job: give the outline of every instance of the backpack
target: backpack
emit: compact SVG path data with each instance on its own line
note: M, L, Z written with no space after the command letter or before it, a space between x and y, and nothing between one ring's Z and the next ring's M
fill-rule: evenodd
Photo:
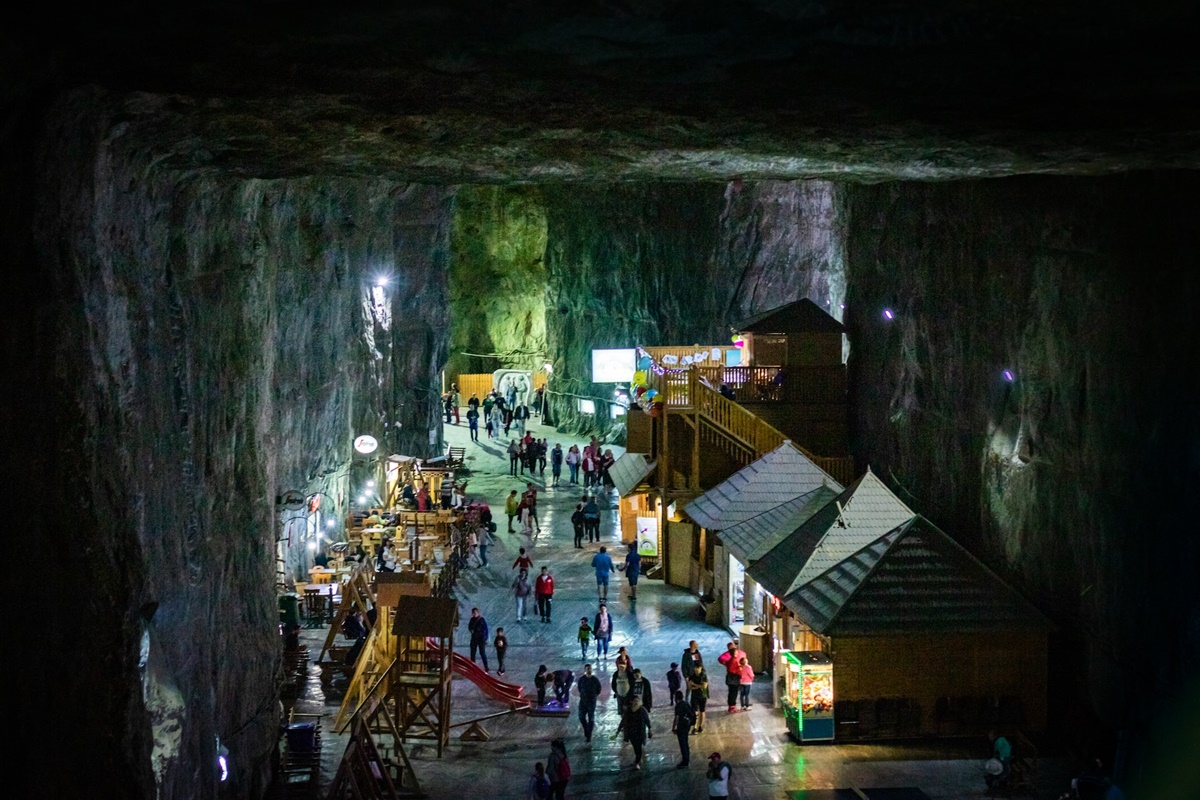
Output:
M534 791L537 798L548 798L550 793L550 784L545 775L536 776L534 783Z

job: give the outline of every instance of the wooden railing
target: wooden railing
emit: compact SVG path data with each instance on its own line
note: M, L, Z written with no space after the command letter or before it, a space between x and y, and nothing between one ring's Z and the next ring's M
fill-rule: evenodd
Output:
M761 418L755 415L737 403L729 400L695 379L689 390L694 398L695 408L708 424L717 428L727 435L739 440L758 458L780 446L788 437Z
M696 368L702 380L718 391L723 383L734 400L742 404L769 403L841 404L846 402L846 383L845 368L839 365L818 367L761 367L739 366L734 367L702 366Z

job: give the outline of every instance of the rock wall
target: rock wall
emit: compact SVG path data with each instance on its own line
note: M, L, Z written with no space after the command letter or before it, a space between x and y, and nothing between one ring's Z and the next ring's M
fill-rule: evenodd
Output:
M528 187L467 186L457 189L451 243L449 298L451 309L450 354L446 369L447 383L461 373L489 373L503 367L541 368L545 360L546 340L545 270L546 220L540 189ZM486 358L464 355L469 353L498 356Z
M733 322L806 296L839 314L845 288L841 243L841 207L833 184L826 182L734 182L727 184L634 184L545 187L547 232L547 341L554 372L551 383L555 420L575 430L607 430L608 419L581 417L575 409L578 395L607 400L612 386L590 383L590 352L593 348L728 342Z
M111 117L104 96L81 92L54 109L43 142L34 233L38 269L50 285L29 315L41 325L18 333L37 355L48 425L40 432L61 457L33 465L52 496L69 502L71 529L59 558L48 559L36 600L58 624L51 644L60 650L29 682L53 702L43 712L58 722L54 743L72 754L48 780L47 796L82 796L100 780L115 780L127 796L170 798L216 796L216 738L229 749L235 793L254 797L265 788L277 732L276 539L281 529L274 498L287 488L326 492L340 515L347 490L376 468L367 458L352 459L352 436L372 432L386 452L428 453L430 428L437 429L436 384L446 353L446 281L451 195L445 188L405 186L380 180L203 178L160 170L135 129ZM38 523L30 535L53 537L55 529Z
M900 496L1011 578L1061 626L1058 668L1083 680L1054 697L1060 722L1088 705L1111 726L1140 730L1173 698L1198 665L1196 567L1200 562L1192 500L1200 473L1200 340L1192 319L1200 296L1196 279L1198 238L1194 217L1200 184L1192 174L1164 173L1093 179L1014 178L991 181L846 187L848 298L853 433L857 457L898 489Z

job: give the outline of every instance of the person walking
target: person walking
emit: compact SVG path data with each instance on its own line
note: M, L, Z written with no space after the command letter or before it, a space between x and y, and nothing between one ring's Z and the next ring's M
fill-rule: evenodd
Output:
M685 679L690 697L690 703L697 720L693 733L702 733L706 716L706 706L709 693L709 687L707 674L702 664L697 666L691 675Z
M478 653L483 663L485 673L490 673L486 652L486 646L488 639L488 625L478 608L472 608L470 618L468 622L468 629L470 633L470 656L472 663L476 662L476 654Z
M521 527L521 533L524 535L531 535L533 531L531 521L531 517L529 511L529 499L528 492L522 495L518 504L518 517Z
M709 757L709 766L706 772L709 800L723 800L729 796L729 781L731 774L731 769L727 762L722 761L720 752L712 752Z
M469 409L473 408L477 410L479 409L481 404L479 399L476 393L472 393L469 400L467 404Z
M556 443L550 454L550 460L552 472L552 486L558 486L561 473L564 456L560 443Z
M533 567L532 559L526 554L526 550L524 547L520 547L518 557L515 559L511 568L515 569L519 568L522 572L526 572Z
M638 550L636 541L628 545L628 551L625 563L623 567L630 590L630 597L631 601L636 600L636 593L638 580L640 576L640 565L641 557Z
M548 567L542 566L534 587L536 604L542 623L551 623L552 604L554 589L554 580L548 571Z
M610 680L610 689L614 698L617 702L619 715L623 715L627 711L630 698L631 674L625 665L618 664Z
M727 689L727 705L729 713L737 713L737 698L740 690L741 678L740 660L747 657L745 652L739 649L736 639L727 643L727 651L718 657L718 663L725 667L725 682Z
M519 501L516 489L513 489L505 500L505 510L508 520L508 526L507 531L510 533L514 532L513 527L513 520L516 516L518 511L518 505Z
M630 700L627 710L622 719L621 725L629 741L633 747L635 759L632 769L641 770L644 747L647 740L652 739L653 735L650 716L639 698L635 696Z
M539 476L544 476L548 454L548 441L544 438L537 442L537 452L538 472Z
M565 456L565 462L567 465L569 473L569 483L572 485L578 485L578 476L580 461L580 454L577 446L572 444Z
M607 590L609 581L609 577L614 568L613 561L606 551L606 547L601 546L599 552L592 558L591 565L595 571L597 586L598 596L602 603L607 600Z
M452 393L448 392L442 395L442 401L446 424L451 424L453 414Z
M470 407L467 413L467 417L469 426L470 438L473 442L478 443L479 439L478 434L480 413L476 407Z
M491 534L488 525L481 525L478 530L478 544L481 566L486 567L489 565L487 557L487 550L491 542Z
M739 671L740 675L739 696L741 709L746 710L751 707L750 698L751 688L754 682L755 674L753 667L748 664L747 658L743 657L740 661Z
M527 599L531 593L532 589L528 580L528 572L522 568L512 585L516 602L517 622L524 622L527 617Z
M592 637L592 630L586 616L581 617L581 623L578 632L578 639L581 649L581 661L587 661L589 643Z
M550 781L551 795L552 800L565 800L565 790L571 775L571 770L564 742L560 739L554 739L550 745L551 751L547 763L547 777Z
M601 691L601 684L599 680L593 673L591 664L585 664L583 668L585 674L578 680L577 689L580 703L578 715L584 734L586 742L590 743L594 729L596 704Z
M680 751L681 761L675 766L679 769L686 768L690 762L690 747L689 736L695 724L696 716L690 705L685 699L682 691L677 691L672 695L675 701L674 706L672 730L676 735Z
M489 418L491 422L492 438L499 440L504 421L503 408L498 404L494 404L489 414Z
M508 448L508 452L510 463L510 476L517 477L517 469L521 459L521 452L520 447L516 439L511 439Z
M496 628L496 635L493 641L498 667L497 673L500 675L505 675L505 657L508 647L507 639L503 627Z
M651 711L653 707L653 698L651 681L642 676L641 669L633 669L631 675L629 692L631 697L639 697L647 711Z
M529 418L529 409L522 401L514 408L513 417L519 436L523 437L526 433L526 425Z
M584 516L582 511L583 503L578 503L571 517L571 521L574 533L574 546L578 549L582 549L582 541L584 533Z
M607 659L609 644L612 638L614 629L612 617L608 612L605 602L600 602L598 611L593 622L592 628L596 643L597 658Z
M526 491L524 495L527 500L528 510L529 516L533 523L536 527L538 532L541 530L536 508L537 504L537 490L532 482L528 482Z
M594 495L587 495L584 499L582 510L584 517L584 524L589 543L600 541L600 511Z
M454 418L454 424L456 425L460 424L459 410L461 402L461 398L459 390L456 383L452 383L450 392Z

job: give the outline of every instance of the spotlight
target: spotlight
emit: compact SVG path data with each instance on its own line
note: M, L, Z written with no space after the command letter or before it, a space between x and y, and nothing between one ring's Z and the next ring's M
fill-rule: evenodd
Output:
M376 286L380 288L387 286L389 280L386 276L376 279Z
M365 495L358 498L358 502L361 504L365 504L367 500L366 496Z
M1003 375L1006 381L1011 383L1015 381L1015 375L1013 371L1009 369L1003 370Z
M331 528L335 527L335 521L332 519L330 519L326 521L326 527Z
M889 320L889 321L894 319L895 315L892 309L888 308L883 309L883 315L885 319Z
M309 542L308 547L309 551L314 551L317 549L317 545L316 541Z
M373 488L376 486L376 482L373 480L368 480L365 485L369 488Z

